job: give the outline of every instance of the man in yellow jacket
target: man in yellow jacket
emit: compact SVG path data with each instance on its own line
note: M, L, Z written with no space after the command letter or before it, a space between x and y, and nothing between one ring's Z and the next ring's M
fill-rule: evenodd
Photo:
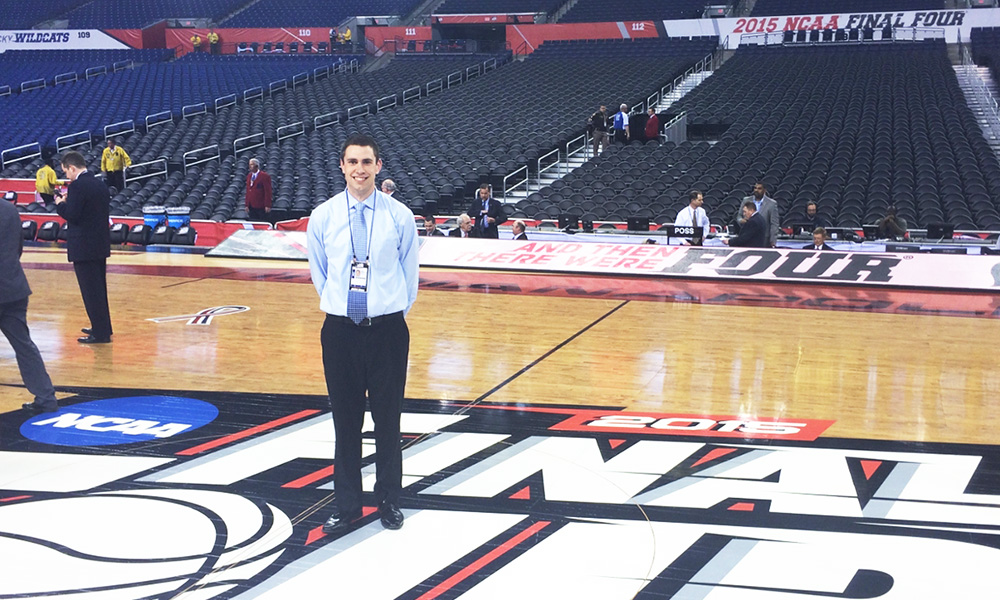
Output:
M44 148L40 154L44 165L36 171L36 202L46 206L53 206L54 198L55 189L59 184L54 167L54 154L53 150L49 148Z
M211 54L216 55L220 54L219 35L213 30L207 35L207 39L209 43L210 49Z
M102 154L101 165L101 169L105 176L105 182L110 187L115 187L117 191L123 190L125 184L123 171L125 167L130 166L132 162L129 156L124 149L116 144L116 140L112 138L108 138L107 145Z

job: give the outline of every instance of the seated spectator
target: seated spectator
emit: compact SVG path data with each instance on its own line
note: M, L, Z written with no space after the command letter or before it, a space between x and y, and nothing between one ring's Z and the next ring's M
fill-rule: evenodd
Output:
M907 223L905 219L897 216L895 206L889 206L886 211L886 215L882 218L877 220L875 224L879 239L889 239L894 240L905 236L907 229Z
M813 243L802 247L803 249L810 250L834 250L832 247L826 244L826 229L819 227L813 231Z
M802 222L803 229L814 232L818 228L825 228L831 226L822 216L818 214L818 204L814 201L809 201L806 205L806 214L805 218Z
M449 237L461 237L459 238L481 237L478 229L474 229L472 220L468 214L462 213L458 218L458 227L457 227L449 232Z
M439 236L443 237L444 233L437 229L435 217L432 215L428 215L424 217L424 229L420 233L420 235L431 237Z
M516 220L513 225L512 231L514 240L523 241L527 241L528 238L525 232L525 223L520 220Z

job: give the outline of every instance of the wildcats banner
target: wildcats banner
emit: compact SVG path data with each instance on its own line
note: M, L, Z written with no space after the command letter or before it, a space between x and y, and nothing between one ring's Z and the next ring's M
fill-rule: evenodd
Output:
M99 30L26 30L24 31L0 31L0 53L10 50L83 50L106 49L129 49L129 46Z
M730 47L736 47L742 34L756 34L779 33L786 31L825 29L845 29L922 28L943 29L948 42L953 43L969 39L971 28L995 26L1000 20L1000 9L969 9L963 10L911 11L817 14L809 15L746 17L722 19L700 19L664 21L663 25L670 37L717 35L720 40L730 37Z
M1000 287L1000 257L954 255L812 251L777 249L669 246L636 244L550 242L523 242L494 240L426 238L420 250L421 265L428 266L533 271L719 279L814 282L899 287L975 290L994 290Z

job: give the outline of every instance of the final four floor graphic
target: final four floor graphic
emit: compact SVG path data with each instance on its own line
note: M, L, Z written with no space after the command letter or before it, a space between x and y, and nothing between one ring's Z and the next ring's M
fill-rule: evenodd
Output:
M267 598L420 599L667 599L856 598L923 599L996 597L994 570L1000 562L1000 453L996 447L855 441L821 437L830 422L804 419L752 422L730 416L632 413L614 409L407 400L403 417L405 526L399 531L383 530L371 506L354 529L334 539L319 529L331 511L334 433L325 398L200 392L75 389L58 414L0 414L0 598L147 599ZM368 466L364 485L371 491L375 468ZM364 447L369 464L375 447L370 439Z

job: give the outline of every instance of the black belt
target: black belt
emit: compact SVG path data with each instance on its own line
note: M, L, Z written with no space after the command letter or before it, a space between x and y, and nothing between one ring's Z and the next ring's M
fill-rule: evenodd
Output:
M356 324L351 318L337 315L328 315L329 317L362 327L368 327L380 324L390 320L403 319L403 311L399 311L394 313L378 316L365 318Z

